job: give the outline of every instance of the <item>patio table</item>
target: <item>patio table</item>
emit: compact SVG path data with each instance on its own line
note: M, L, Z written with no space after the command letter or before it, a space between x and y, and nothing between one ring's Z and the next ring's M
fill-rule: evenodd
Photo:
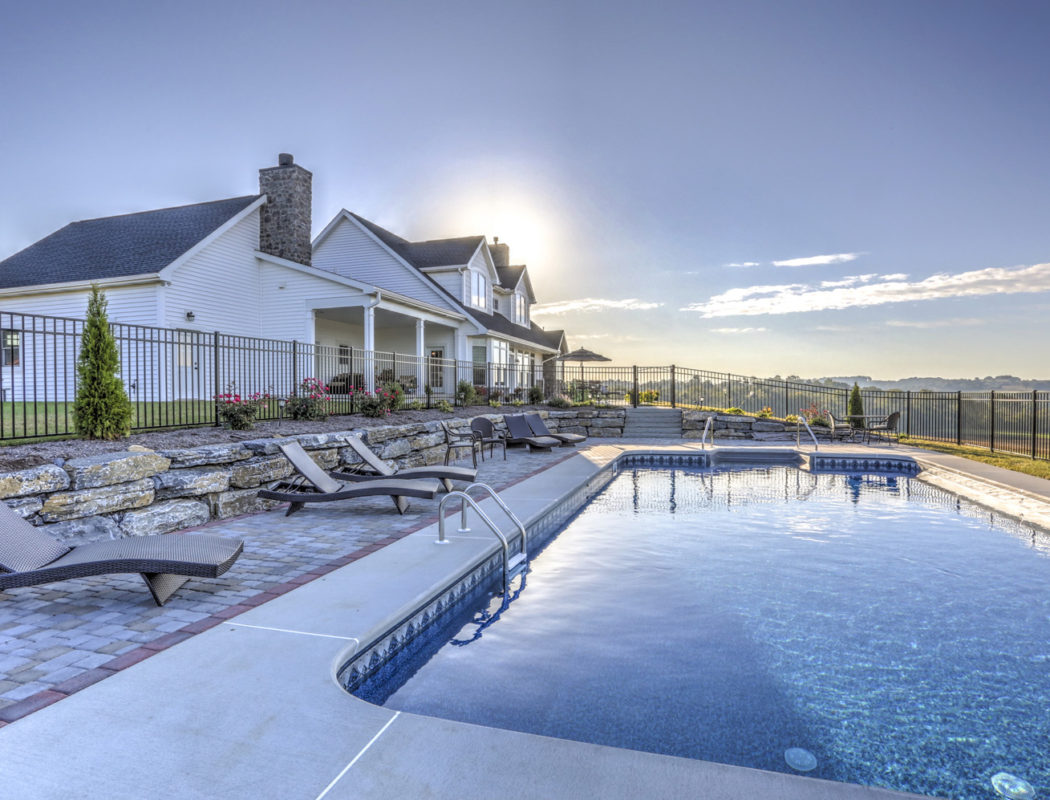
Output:
M857 439L856 438L858 432L862 432L868 427L870 423L880 423L885 422L889 414L856 414L846 415L846 419L852 421L857 420L864 422L864 428L853 426L850 434L849 441L854 443Z

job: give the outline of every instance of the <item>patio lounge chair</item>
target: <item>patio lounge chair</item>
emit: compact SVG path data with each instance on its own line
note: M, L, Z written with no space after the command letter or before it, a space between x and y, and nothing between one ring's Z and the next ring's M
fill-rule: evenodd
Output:
M140 573L158 606L162 606L190 577L215 578L225 573L242 553L243 541L202 534L164 534L99 541L70 548L25 520L4 503L0 502L0 591L11 588L32 586L75 578L116 573Z
M885 438L888 444L892 442L890 437L896 438L899 442L899 432L898 427L901 414L898 410L889 415L883 423L877 423L868 426L866 430L866 442L870 442L872 434L879 438Z
M506 460L506 434L501 431L497 431L491 420L486 417L478 417L471 420L471 429L475 434L480 445L480 450L484 461L484 447L488 444L490 451L490 457L492 457L494 447L498 445L502 447L504 460Z
M504 415L504 420L509 433L506 444L523 444L529 449L535 448L548 450L561 445L560 441L550 436L535 436L525 419L524 415Z
M541 436L545 436L557 439L562 442L562 446L573 446L586 440L587 437L579 434L569 433L551 432L546 425L544 420L536 413L524 415L527 423L534 435Z
M337 480L352 482L359 482L397 477L409 479L420 478L435 478L441 480L447 492L453 490L453 481L458 480L472 483L476 480L477 470L471 468L439 465L405 468L393 468L385 462L358 437L351 436L347 438L347 445L359 455L367 467L353 472L329 472L330 477Z
M280 448L299 474L294 480L279 482L267 489L258 491L258 497L290 503L286 516L290 515L303 508L306 503L327 502L371 496L390 496L400 514L404 514L408 507L407 497L433 499L442 488L436 479L397 480L389 479L366 481L357 483L337 481L322 469L296 441L279 444Z

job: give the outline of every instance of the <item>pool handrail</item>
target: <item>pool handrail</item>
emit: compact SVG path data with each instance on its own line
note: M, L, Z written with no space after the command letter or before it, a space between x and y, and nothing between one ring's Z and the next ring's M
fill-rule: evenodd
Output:
M708 433L711 429L714 416L712 415L707 417L700 443L701 449L706 449L706 440ZM713 435L712 437L712 447L713 445Z
M438 538L435 544L448 544L445 534L445 507L451 498L458 498L461 503L461 519L459 533L465 533L470 531L467 521L468 506L476 512L482 521L499 540L501 544L503 559L503 585L505 595L508 590L511 578L527 566L526 530L523 524L491 487L483 483L472 483L460 491L449 492L439 501L438 516ZM510 544L507 538L469 493L473 489L480 489L489 495L514 523L521 535L521 553L512 559L509 552Z
M799 447L801 446L800 442L801 426L804 426L812 439L814 444L814 451L819 450L819 446L818 441L814 433L810 427L804 415L801 411L798 417L799 426L796 429L796 446Z

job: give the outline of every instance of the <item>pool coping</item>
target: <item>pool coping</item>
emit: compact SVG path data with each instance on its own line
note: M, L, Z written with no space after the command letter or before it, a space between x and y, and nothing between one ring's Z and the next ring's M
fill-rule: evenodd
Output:
M572 742L390 712L346 695L334 684L337 671L379 625L389 624L396 611L372 608L370 621L362 611L399 576L410 574L417 583L401 586L401 608L424 600L420 586L429 575L446 581L470 562L492 557L497 548L492 536L453 536L453 547L434 548L435 523L396 538L387 547L370 546L346 557L347 563L285 588L286 592L216 621L194 636L139 660L126 659L134 665L0 729L6 783L34 797L62 797L90 776L100 795L120 796L120 787L152 786L158 796L241 796L245 786L266 786L270 796L295 797L388 796L399 791L411 796L452 787L462 796L513 776L544 784L542 796L572 798L574 785L605 786L610 797L634 797L640 790L667 795L706 787L712 797L760 791L782 797L903 796L884 790ZM688 443L646 444L607 441L577 452L500 490L513 507L533 509L524 515L531 523L625 454L691 454L742 449L719 446L705 452ZM38 760L57 740L72 756L42 772ZM462 752L498 752L497 769L462 761ZM538 757L550 768L543 777L526 767ZM180 687L179 701L168 706L162 699L176 685ZM295 764L288 763L289 742L297 744ZM810 455L806 450L775 448Z

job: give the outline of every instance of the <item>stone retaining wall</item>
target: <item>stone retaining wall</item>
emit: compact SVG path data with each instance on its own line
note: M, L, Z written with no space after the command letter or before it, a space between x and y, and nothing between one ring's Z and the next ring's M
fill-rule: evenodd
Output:
M700 439L708 418L713 417L714 421L708 435L708 441L742 440L771 441L795 441L799 427L795 424L743 415L732 415L709 411L685 410L682 415L683 437L687 439ZM828 440L828 429L817 426L812 429L818 440ZM803 429L802 435L808 439L808 433Z
M292 467L279 450L279 437L155 452L133 444L127 451L73 459L0 475L0 498L21 515L71 546L100 539L160 534L273 507L279 504L256 497L259 487L292 475ZM353 465L361 461L345 442L350 435L363 438L381 458L408 467L442 462L445 454L445 438L438 421L422 423L293 436L326 470ZM545 411L551 430L580 433L593 437L621 437L626 413L621 409L579 409ZM447 420L457 430L469 429L470 419ZM501 415L486 415L501 428Z

